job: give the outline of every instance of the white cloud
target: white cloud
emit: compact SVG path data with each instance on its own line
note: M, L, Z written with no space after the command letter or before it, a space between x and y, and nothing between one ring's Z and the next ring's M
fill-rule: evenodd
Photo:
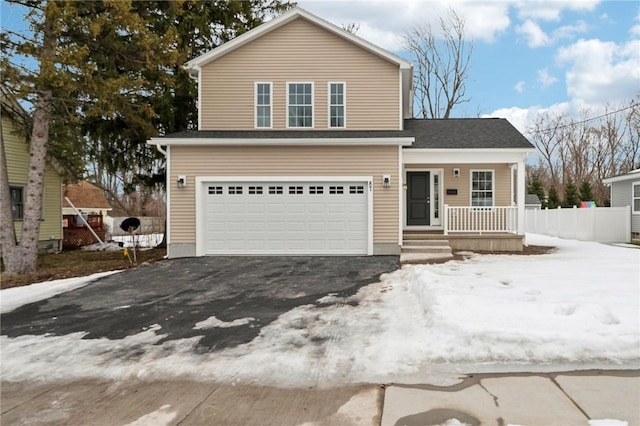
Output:
M465 31L468 38L492 42L503 32L508 28L511 22L509 16L510 3L506 2L480 2L453 0L438 2L426 2L422 0L406 0L401 2L385 0L337 0L333 1L321 0L300 0L297 5L337 25L354 22L360 25L357 35L384 48L391 49L398 49L397 41L410 29L421 22L430 24L436 29L439 24L438 19L445 16L449 7L455 10L465 21Z
M557 81L557 78L549 74L548 70L549 69L546 68L538 70L538 81L542 84L543 88L545 88L553 84Z
M552 105L548 107L544 107L537 105L526 108L514 107L498 109L489 114L483 115L482 118L491 117L505 118L522 133L526 135L538 115L545 112L552 114L560 114L571 113L574 111L575 107L570 104L565 102Z
M567 93L573 99L582 101L588 104L602 104L623 101L627 100L640 90L640 40L632 40L623 44L592 39L590 40L580 40L573 44L559 49L556 58L559 64L568 67L566 74Z
M582 21L578 21L575 25L568 25L562 26L557 29L553 31L553 39L556 40L575 37L578 34L587 32L588 26L586 22Z
M640 38L640 13L636 16L635 20L639 22L639 23L633 26L629 31L630 35L633 37Z
M523 81L519 81L514 87L515 90L519 93L523 93L525 89L525 82Z
M531 20L526 20L523 24L516 27L516 33L519 34L524 35L527 41L527 45L532 48L544 46L551 44L551 39L540 27L540 26Z
M593 11L600 2L600 0L556 0L552 1L546 0L521 0L516 2L516 7L518 11L518 16L522 19L528 19L550 21L556 21L560 20L561 14L564 10L577 11Z

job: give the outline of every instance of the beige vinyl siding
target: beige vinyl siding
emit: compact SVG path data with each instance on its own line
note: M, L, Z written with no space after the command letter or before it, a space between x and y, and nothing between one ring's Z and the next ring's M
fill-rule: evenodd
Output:
M51 165L47 164L45 170L45 180L43 198L43 220L40 225L39 241L45 241L51 239L62 239L62 208L61 204L62 190L62 179ZM27 174L29 157L28 146L24 136L17 133L15 125L7 118L2 116L2 124L9 181L11 186L20 186L26 189ZM22 221L15 221L16 237L20 241ZM26 197L26 191L22 195Z
M325 147L313 146L288 147L284 146L208 147L186 147L170 146L171 174L168 181L172 184L170 204L171 232L170 239L171 243L195 243L195 192L195 177L201 176L372 176L374 181L374 243L398 243L398 148L394 146L359 147L353 146L329 146ZM178 189L175 184L178 175L186 175L188 184L184 189ZM382 174L391 174L391 188L382 188Z
M399 67L303 19L299 18L235 50L204 66L201 71L201 130L237 130L254 129L255 117L255 82L272 82L273 110L273 129L286 129L286 82L314 82L314 129L328 129L328 82L346 82L346 118L347 130L390 130L399 129L400 104Z
M511 206L511 171L510 164L500 163L498 164L437 164L433 165L415 164L406 164L405 170L416 169L443 169L443 189L444 197L443 204L447 204L451 206L471 206L471 170L494 170L494 206ZM457 189L457 195L446 195L446 189ZM456 178L453 175L453 168L460 168L460 176Z

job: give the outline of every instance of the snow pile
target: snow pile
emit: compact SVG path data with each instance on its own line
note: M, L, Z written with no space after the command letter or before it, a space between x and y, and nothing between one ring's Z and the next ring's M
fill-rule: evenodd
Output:
M82 251L101 252L121 251L122 247L116 243L105 242L101 243L97 243L90 245L84 246L80 248Z
M220 320L213 315L205 320L199 322L192 328L197 329L207 329L219 327L220 328L226 328L235 327L248 324L256 319L252 317L242 318L227 322Z
M137 247L146 248L153 248L157 246L162 242L164 234L160 233L156 233L152 234L146 234L138 235L138 234L123 236L113 236L113 241L118 243L122 243L124 247L129 248L134 246L134 240Z
M121 340L83 340L83 333L65 336L23 336L12 339L2 336L2 375L5 380L101 377L122 379L127 377L162 378L184 376L199 379L234 383L239 380L278 386L332 385L363 382L378 383L424 383L445 384L448 377L457 377L460 373L488 371L546 371L602 367L616 368L640 365L640 250L530 235L529 244L558 246L552 254L533 256L503 255L472 255L469 259L437 265L409 266L381 277L381 282L362 288L358 294L347 299L330 295L317 304L303 306L289 311L261 330L260 335L247 344L213 353L195 354L199 337L162 342L162 330L157 326ZM211 311L212 318L193 327L232 325L218 320Z
M100 278L106 276L119 272L120 271L110 271L93 274L89 276L56 280L34 284L26 286L4 289L0 291L0 313L7 313L12 311L23 305L47 299L59 294L83 287Z

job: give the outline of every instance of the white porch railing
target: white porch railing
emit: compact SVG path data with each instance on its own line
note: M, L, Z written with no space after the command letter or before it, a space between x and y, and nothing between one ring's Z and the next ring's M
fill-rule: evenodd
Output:
M517 223L518 211L516 206L473 207L468 206L460 207L449 206L444 204L444 234L459 232L480 233L517 233L518 228Z

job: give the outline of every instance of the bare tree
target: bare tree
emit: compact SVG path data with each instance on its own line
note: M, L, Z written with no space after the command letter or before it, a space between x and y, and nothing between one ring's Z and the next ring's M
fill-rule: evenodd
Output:
M355 35L358 31L360 28L360 24L355 22L351 22L349 23L343 24L341 25L342 29L343 29L348 32Z
M527 176L537 176L547 191L553 186L563 195L569 182L577 184L588 182L592 188L594 199L601 205L606 205L609 195L609 189L601 182L604 178L625 173L640 166L640 95L626 105L618 107L607 105L603 115L591 118L589 110L583 110L580 119L570 119L564 114L550 114L546 112L539 115L529 130L530 140L538 150L539 158L538 165L528 165Z
M431 25L426 23L419 24L406 33L403 38L402 47L410 53L414 62L414 89L418 102L416 116L423 118L449 118L454 106L470 101L466 94L466 83L470 66L470 60L473 50L473 42L465 39L465 21L453 9L449 9L446 16L439 19L439 33L435 33Z

